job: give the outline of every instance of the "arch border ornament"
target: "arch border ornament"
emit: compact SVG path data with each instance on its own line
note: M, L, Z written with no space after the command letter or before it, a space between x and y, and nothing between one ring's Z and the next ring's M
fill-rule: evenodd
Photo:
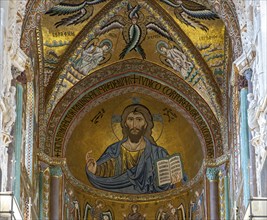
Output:
M211 159L221 156L223 153L222 140L220 126L218 121L208 105L193 89L180 78L172 73L163 68L141 60L133 59L132 60L124 61L112 66L107 67L97 71L76 84L59 102L53 112L49 120L45 133L47 133L46 142L44 146L44 150L48 155L60 157L64 156L62 152L64 148L63 143L70 125L77 115L85 106L88 103L100 96L107 94L111 94L113 90L124 89L131 86L133 92L138 91L137 87L145 88L149 91L155 92L181 106L191 117L201 133L205 141L207 157ZM67 103L74 103L72 106Z

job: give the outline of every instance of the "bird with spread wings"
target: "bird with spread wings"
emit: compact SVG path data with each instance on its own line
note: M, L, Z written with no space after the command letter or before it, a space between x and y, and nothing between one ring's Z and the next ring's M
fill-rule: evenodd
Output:
M57 16L65 15L69 15L71 16L62 19L58 22L55 23L56 28L57 27L65 25L66 26L72 25L76 25L85 21L89 19L92 15L94 10L93 5L99 4L100 3L105 1L107 0L86 0L82 2L77 4L61 3L55 6L48 10L45 14L49 14L51 16L59 15Z
M145 38L147 34L147 30L152 30L156 32L162 36L170 40L173 40L167 31L162 27L155 23L151 17L146 18L140 10L141 9L140 5L133 6L129 3L127 8L128 16L123 17L119 15L115 16L107 23L100 28L97 32L98 35L101 35L110 31L114 29L122 29L122 34L126 45L120 54L120 59L123 59L130 51L134 50L141 55L143 59L146 59L146 55L144 50L141 45Z
M202 24L199 20L212 20L219 19L218 15L213 12L202 5L192 1L186 0L159 0L162 2L174 8L174 13L177 18L178 19L185 24L194 28L199 28L206 32L210 29L208 27Z

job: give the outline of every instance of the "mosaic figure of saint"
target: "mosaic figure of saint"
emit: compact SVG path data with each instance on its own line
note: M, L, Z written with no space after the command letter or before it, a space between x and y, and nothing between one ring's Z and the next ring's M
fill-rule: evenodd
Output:
M77 59L72 63L73 68L80 72L81 74L86 75L93 69L95 68L107 58L105 56L107 53L111 48L112 47L111 42L106 40L107 41L102 41L99 45L95 45L95 43L90 44L88 47L79 54Z
M124 220L145 220L146 215L144 214L143 216L139 211L139 206L135 204L134 203L131 207L131 211L128 215L124 214Z
M112 220L112 214L111 210L106 207L105 203L101 200L96 200L96 202L94 206L93 206L88 203L86 204L84 214L84 219L101 220ZM89 219L89 214L92 217L90 218Z
M122 114L121 127L122 127L123 139L107 147L105 151L97 161L91 155L93 151L89 151L86 156L86 172L88 179L93 186L97 188L109 191L124 193L132 193L136 194L145 193L152 193L161 192L173 188L175 183L177 183L177 178L173 177L172 182L159 186L157 183L157 176L155 166L155 161L168 157L168 153L164 148L157 145L152 136L152 129L154 126L152 116L148 108L140 104L132 104L125 108Z
M198 191L195 192L195 200L193 203L191 200L190 208L190 212L192 213L190 213L192 217L192 219L201 220L203 219L205 214L204 213L203 201L204 197L204 191L203 189L201 193L200 196Z
M174 45L170 46L165 42L161 41L159 41L157 45L158 51L161 55L160 59L165 65L169 66L175 70L176 71L180 72L181 74L184 78L187 76L188 72L189 70L190 72L193 67L193 63L189 62L185 54L181 51L175 46Z
M181 204L177 207L173 207L175 206L170 202L171 203L168 203L166 207L160 207L156 215L156 220L185 220L185 212L183 204Z

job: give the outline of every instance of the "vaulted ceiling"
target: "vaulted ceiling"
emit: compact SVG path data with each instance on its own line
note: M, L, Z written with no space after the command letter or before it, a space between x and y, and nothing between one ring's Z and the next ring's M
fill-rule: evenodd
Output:
M111 1L99 1L99 4L92 4L80 1L80 5L73 6L78 3L69 1L53 7L42 16L40 31L42 42L43 58L45 74L44 82L46 87L46 103L50 103L47 110L52 110L59 99L75 84L98 69L129 59L142 59L148 62L164 67L184 80L206 100L210 105L217 117L221 115L222 98L227 88L226 84L231 48L224 24L215 13L210 12L206 7L193 2L174 3L170 1ZM81 55L82 50L93 45L98 46L106 42L111 46L102 60L86 70L82 74L73 67ZM124 48L130 47L131 12L139 17L137 23L140 28L140 33L136 33L136 39L138 46L123 56L122 55ZM176 58L175 52L185 55L178 61L169 61ZM169 52L168 54L161 51L163 44ZM180 62L181 66L177 66L176 62Z

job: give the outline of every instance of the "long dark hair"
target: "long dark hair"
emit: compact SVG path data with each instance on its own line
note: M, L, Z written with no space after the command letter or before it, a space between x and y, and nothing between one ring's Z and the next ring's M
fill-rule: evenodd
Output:
M126 128L125 124L127 117L130 113L134 112L142 114L147 124L144 135L151 143L156 145L156 144L153 137L152 136L152 129L154 126L153 119L151 113L148 108L143 105L139 104L131 104L125 108L122 114L121 127L122 127L123 139L128 137Z

